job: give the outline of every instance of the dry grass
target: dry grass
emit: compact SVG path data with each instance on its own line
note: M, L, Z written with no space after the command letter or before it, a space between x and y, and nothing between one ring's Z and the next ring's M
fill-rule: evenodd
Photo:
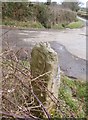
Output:
M29 59L26 60L27 65L25 66L24 62L23 62L17 58L18 52L19 51L15 52L14 51L9 49L5 51L0 55L2 58L2 112L2 116L7 118L7 116L9 117L13 117L13 118L17 117L21 118L19 117L25 118L23 117L30 118L38 118L36 117L43 118L47 118L49 119L51 115L48 113L46 108L45 107L45 96L46 94L49 95L50 99L58 106L59 106L56 101L56 100L58 101L54 96L47 88L43 79L41 82L40 77L50 73L46 73L37 77L38 78L33 78L31 75L30 66L28 65L29 63ZM26 54L27 54L26 50L25 53ZM20 52L19 53L20 55ZM27 67L28 66L30 67Z
M3 118L9 118L9 120L15 118L23 118L23 119L27 118L30 120L40 118L45 119L43 118L48 118L46 119L50 120L52 116L54 120L55 116L57 119L60 118L66 117L70 118L81 117L85 117L85 109L83 112L84 107L82 110L83 111L77 111L80 113L77 113L76 109L80 104L84 95L85 91L84 84L82 87L81 81L79 85L79 83L68 79L69 78L63 77L62 76L60 91L58 92L59 96L59 97L57 100L55 97L47 88L45 81L42 78L42 82L40 78L46 74L49 74L50 72L50 71L44 74L37 77L38 78L33 78L31 75L29 57L27 52L25 49L24 51L27 57L26 61L25 61L18 59L18 57L20 54L21 50L14 52L16 51L12 50L8 47L8 49L4 51L3 52L0 56L2 59L2 64L1 62L2 70L2 111L0 111L0 114L1 112ZM52 109L49 114L45 106L45 101L46 93L55 104L56 106L56 108L52 108ZM80 101L77 103L76 102L76 101L71 100L73 99L71 95L69 95L68 90L70 91L70 89L74 90L76 86L77 92L77 98L76 99ZM79 107L83 107L84 106L84 102L83 104ZM80 91L81 89L83 92L82 94ZM67 89L64 88L67 86ZM82 112L83 114L83 115L81 114ZM75 85L78 84L77 86ZM68 88L69 86L69 90Z

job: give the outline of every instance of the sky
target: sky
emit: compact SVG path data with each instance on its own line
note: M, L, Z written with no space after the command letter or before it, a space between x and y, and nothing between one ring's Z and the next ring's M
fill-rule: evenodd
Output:
M46 2L47 0L30 0L30 1L36 2L37 1L37 2ZM86 3L88 0L78 0L84 4L83 6L86 7ZM59 3L64 0L51 0L52 2L56 2ZM70 1L74 1L74 0L70 0ZM69 1L69 0L68 0Z

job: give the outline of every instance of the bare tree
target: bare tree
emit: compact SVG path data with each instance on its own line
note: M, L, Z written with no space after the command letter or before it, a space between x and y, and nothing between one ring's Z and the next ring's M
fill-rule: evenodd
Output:
M71 9L72 11L76 11L77 12L80 8L81 3L82 4L80 1L76 0L72 1L64 0L62 3L62 5L63 7Z

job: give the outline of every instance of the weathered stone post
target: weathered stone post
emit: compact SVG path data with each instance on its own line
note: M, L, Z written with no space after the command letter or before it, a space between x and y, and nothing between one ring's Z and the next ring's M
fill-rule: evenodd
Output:
M38 79L40 79L44 82L45 81L46 83L45 84L48 90L57 98L58 98L58 91L60 83L60 68L57 66L59 66L58 63L58 56L56 52L52 49L49 43L40 43L36 45L35 46L32 51L31 56L31 73L34 78L39 76L43 74L45 75ZM36 89L38 88L35 88L35 91L42 102L44 102L46 107L49 112L50 112L50 111L55 105L52 101L50 97L48 96L46 92L41 93L43 94L41 97L41 94L39 90ZM54 99L56 98L52 97L53 100L56 100ZM42 84L41 87L42 89ZM36 85L34 86L36 87Z

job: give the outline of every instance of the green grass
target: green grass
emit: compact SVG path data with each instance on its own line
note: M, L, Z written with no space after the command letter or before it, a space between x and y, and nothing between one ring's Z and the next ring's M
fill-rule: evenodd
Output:
M79 20L80 21L73 22L67 25L66 27L72 29L77 28L81 28L85 25L84 24L83 22Z
M1 21L3 22L1 23L0 24L8 26L10 26L15 27L13 26L20 28L18 27L27 28L44 28L44 27L41 23L37 22L29 21L21 21L13 20L8 18ZM64 29L64 24L55 24L55 25L50 28L57 29ZM48 28L48 27L47 26L47 28Z
M26 60L20 60L20 64L25 67L28 68L30 68L30 63Z
M54 29L64 29L64 28L63 24L57 24L51 27Z
M53 114L54 119L56 117L62 118L64 117L62 113L59 112L62 111L65 113L65 117L67 118L67 117L71 118L71 115L69 111L71 111L75 118L85 118L86 112L86 97L87 99L86 90L86 83L82 81L78 80L71 79L63 75L61 77L61 82L59 91L58 95L59 93L59 98L58 98L60 102L60 106L59 110L61 111L57 112L56 113L53 109L54 112L52 112Z
M4 19L6 20L2 20L2 25L10 26L15 27L13 26L17 27L28 28L45 28L40 24L42 23L30 21L20 21L9 19Z
M13 27L17 27L20 28L18 27L25 28L44 28L44 27L41 23L37 22L29 21L21 21L13 20L9 18L2 20L2 24L1 22L0 24ZM50 28L54 29L61 29L68 28L72 29L76 28L80 28L84 26L84 23L82 21L78 20L79 21L73 22L67 25L66 23L62 23L56 24Z

